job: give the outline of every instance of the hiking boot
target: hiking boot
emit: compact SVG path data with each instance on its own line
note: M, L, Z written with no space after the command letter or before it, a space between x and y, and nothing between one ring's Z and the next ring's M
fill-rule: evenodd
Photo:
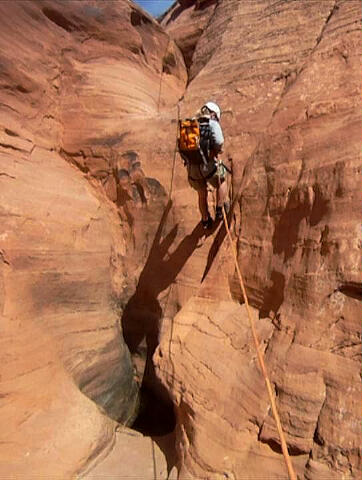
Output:
M222 208L221 206L217 206L216 209L215 219L218 220L223 220L223 213ZM225 202L224 205L225 215L227 215L230 209L230 206L229 202Z
M223 215L222 208L221 206L217 206L216 209L215 216L215 220L223 220Z
M207 230L211 229L213 225L213 221L210 215L209 215L207 219L208 220L201 220L202 225L205 230Z

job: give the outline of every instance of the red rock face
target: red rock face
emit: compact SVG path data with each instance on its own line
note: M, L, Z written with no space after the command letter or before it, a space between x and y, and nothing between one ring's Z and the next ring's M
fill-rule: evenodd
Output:
M80 390L98 404L107 415L124 423L130 423L136 414L138 391L130 355L121 335L120 312L136 287L138 274L166 201L165 187L145 174L142 166L122 143L129 134L137 135L136 123L142 133L148 118L174 105L183 90L186 74L181 54L155 21L127 2L19 2L1 2L0 14L3 19L0 37L0 194L1 198L0 263L0 314L3 331L1 342L1 423L8 426L1 432L0 475L25 477L29 474L71 478L114 439L114 425ZM126 184L119 172L126 171ZM142 242L137 241L142 230Z
M194 0L178 1L169 9L162 19L161 24L176 43L182 51L185 61L185 63L189 70L190 80L194 77L198 71L195 63L193 60L193 55L196 47L201 36L205 31L208 23L215 10L217 0L208 0L201 2Z
M114 436L114 425L80 390L97 402L108 415L128 423L136 411L137 383L146 367L147 388L160 388L154 369L174 401L177 418L176 441L179 457L179 478L236 479L251 477L282 478L286 473L263 379L260 373L225 232L218 227L206 239L200 226L196 194L188 186L181 160L175 155L177 100L185 93L180 115L192 115L209 98L223 107L222 123L226 138L224 159L232 158L232 231L266 361L277 396L277 402L295 470L309 480L355 478L360 467L359 405L360 397L360 199L360 6L358 1L291 2L208 0L201 2L179 2L163 21L186 56L189 72L176 45L156 22L127 1L111 2L1 2L0 46L0 181L1 211L0 250L1 362L1 421L10 427L1 433L0 472L3 476L35 474L71 478L116 441L116 451L125 452L124 436ZM113 455L94 475L126 471Z
M281 2L277 4L267 1L242 2L227 0L219 2L197 44L190 70L199 72L188 87L181 113L188 115L209 99L219 102L223 110L222 123L226 135L225 158L232 157L234 202L233 229L239 263L245 278L250 301L256 310L257 327L266 352L266 360L276 392L278 407L297 474L309 479L332 478L357 478L360 467L359 404L361 389L359 374L361 337L360 327L361 307L361 192L359 187L361 171L360 31L361 15L359 2L349 1L301 2ZM208 251L207 275L196 297L181 310L170 327L155 359L165 383L172 391L177 406L179 449L182 461L181 478L241 478L246 475L275 478L286 475L274 421L271 416L266 390L259 372L245 315L233 302L220 304L220 298L242 300L242 295L229 261L230 251L221 230Z

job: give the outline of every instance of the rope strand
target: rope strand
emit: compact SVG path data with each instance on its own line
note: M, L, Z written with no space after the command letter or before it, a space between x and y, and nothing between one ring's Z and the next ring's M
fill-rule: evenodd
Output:
M276 424L281 444L283 454L287 468L290 480L297 480L289 454L287 445L278 412L275 401L275 398L262 353L260 349L260 344L250 309L247 295L239 265L237 260L237 256L234 244L233 243L227 220L225 209L223 204L222 208L223 218L225 226L231 247L234 261L237 272L240 285L243 295L247 311L249 321L255 346L260 368L264 377L270 401L273 414Z
M164 64L168 50L171 41L170 37L169 37L164 55L162 59L161 72L160 76L159 91L157 106L157 111L159 114L160 110L161 94L163 77L164 69Z
M174 175L175 170L176 160L178 149L178 139L177 141L178 135L179 124L180 114L180 100L177 104L177 117L176 126L177 124L176 141L174 151L172 169L170 184L169 194L168 201L171 201L172 193L173 189Z
M222 204L222 209L223 219L227 234L230 244L235 265L241 289L243 294L250 326L255 346L259 364L261 370L264 378L270 401L272 411L276 424L281 444L282 451L290 480L297 480L296 476L289 454L288 449L277 408L274 394L262 353L260 349L260 344L251 313L248 298L240 268L237 259L236 249L233 243L225 211L224 204ZM172 170L169 194L169 201L171 200L173 187L175 164L177 153L177 139L174 153ZM180 100L177 105L177 129L180 117ZM220 177L219 179L219 188L220 186Z

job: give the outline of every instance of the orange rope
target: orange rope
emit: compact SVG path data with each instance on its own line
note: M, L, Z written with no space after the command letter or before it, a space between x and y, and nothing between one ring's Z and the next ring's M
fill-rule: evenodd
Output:
M260 349L260 343L256 331L250 309L247 295L237 258L236 250L233 242L227 220L225 209L223 204L222 209L224 223L230 243L237 272L246 307L250 325L255 346L261 371L264 377L270 400L273 414L276 424L281 444L281 446L288 472L290 480L297 480L289 454L287 445L275 401L274 394L268 374L262 353Z
M290 480L297 480L289 454L287 445L281 423L278 411L276 406L274 394L260 347L260 343L256 331L253 319L252 318L247 295L242 276L239 265L238 264L236 251L232 239L227 220L224 204L222 206L223 219L231 247L234 261L238 276L246 307L249 321L256 350L260 368L264 377L270 401L273 414L276 424L281 444L281 446L288 473ZM171 186L170 185L169 200L172 194L173 180L173 173L172 171ZM174 153L173 170L175 166L176 148ZM178 110L178 120L180 115L179 102L177 106ZM220 186L220 176L219 178L219 188Z

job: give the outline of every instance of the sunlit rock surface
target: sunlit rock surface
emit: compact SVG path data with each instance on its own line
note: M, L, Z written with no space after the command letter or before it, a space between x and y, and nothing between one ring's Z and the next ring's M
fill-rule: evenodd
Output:
M4 327L1 352L1 422L11 425L1 433L1 475L53 474L66 479L80 471L92 476L127 471L127 441L115 432L115 423L98 410L127 424L135 416L139 383L160 393L166 405L170 395L175 404L179 478L285 478L286 472L264 382L259 370L229 246L222 226L216 225L206 238L200 225L196 193L189 188L182 163L175 151L178 115L193 115L206 100L216 100L223 109L222 124L226 139L224 161L233 169L231 229L287 440L296 472L308 480L357 478L360 467L360 383L361 249L360 140L361 114L360 1L274 2L268 0L180 2L164 17L162 27L128 1L111 2L2 2L0 93L0 192L2 221L0 235L0 310ZM134 444L144 457L143 471L154 468L145 454L149 439L136 435ZM164 27L183 51L188 72L179 49L164 31ZM158 419L168 415L158 401ZM160 476L167 474L162 454ZM209 195L212 214L215 194Z
M204 32L210 19L216 8L217 0L208 0L201 2L194 0L176 1L162 17L161 24L176 43L182 51L185 61L186 66L189 68L190 78L193 78L197 72L193 60L193 54L200 38Z
M114 419L129 424L137 415L138 389L130 354L122 336L121 313L137 283L138 269L143 262L166 201L165 189L157 179L146 177L140 164L118 147L137 119L156 115L178 102L186 77L182 56L157 23L129 2L102 2L21 1L1 2L0 63L0 207L1 217L0 242L0 313L2 326L0 387L1 431L0 477L25 477L29 474L48 477L70 478L114 441ZM121 159L127 165L128 185L122 184ZM143 231L142 245L137 241L140 254L136 253L135 232ZM145 215L148 208L153 208L153 215ZM138 218L141 226L137 227L133 218Z
M361 384L359 375L361 347L360 319L361 315L361 156L361 76L361 11L359 1L285 2L223 0L219 2L195 49L190 70L199 72L188 86L181 112L188 115L209 99L217 101L223 109L222 123L226 136L224 159L232 158L234 207L232 230L250 301L256 311L256 324L266 345L266 360L277 397L277 402L294 466L299 475L315 480L323 478L358 478L361 466L359 433ZM182 460L181 478L225 478L241 478L247 471L251 478L279 478L286 474L274 421L271 416L265 387L256 367L252 341L245 332L246 317L233 302L224 307L220 299L243 300L231 260L231 252L222 230L216 236L205 263L207 275L196 297L177 315L161 343L156 360L159 372L177 404L179 450ZM184 22L193 9L188 8L179 17ZM178 31L175 17L175 26L167 25L168 30Z

